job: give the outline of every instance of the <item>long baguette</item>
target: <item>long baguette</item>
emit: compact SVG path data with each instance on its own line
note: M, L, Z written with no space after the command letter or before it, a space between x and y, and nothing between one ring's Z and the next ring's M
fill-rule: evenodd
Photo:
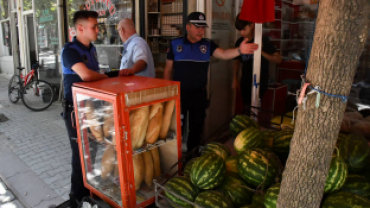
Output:
M148 125L148 120L149 108L150 107L146 106L132 111L129 118L130 122L130 128L132 147L133 149L137 149L141 147L144 143Z
M140 188L140 186L144 178L145 172L145 168L143 159L142 154L138 154L138 155L133 156L133 160L134 176L135 186L135 190L139 190Z
M152 105L150 109L149 120L149 122L146 137L146 142L150 144L151 144L155 143L158 139L160 131L162 125L163 111L163 105L162 103L159 103Z
M88 122L90 131L97 141L102 142L103 140L103 131L101 126L96 115L95 108L94 104L92 100L86 100L85 103L86 110L85 114L87 121Z
M153 160L151 152L147 151L143 153L143 157L145 168L145 183L146 183L148 187L152 186L153 182Z
M116 157L116 153L113 147L114 146L107 145L102 158L101 176L102 180L106 180L112 173L113 170L115 166Z
M166 104L164 110L164 115L162 124L161 129L159 134L159 138L161 139L165 139L168 133L170 127L172 116L174 110L175 104L175 100L168 100Z
M160 160L158 148L155 148L151 150L150 151L152 155L153 163L153 173L154 171L153 177L156 178L160 176L161 174Z

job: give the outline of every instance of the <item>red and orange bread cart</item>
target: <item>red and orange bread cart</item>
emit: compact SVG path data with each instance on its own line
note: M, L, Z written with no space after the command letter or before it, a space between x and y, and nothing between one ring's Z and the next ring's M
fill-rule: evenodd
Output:
M72 89L75 109L76 125L85 187L89 189L91 193L99 197L115 208L122 207L146 207L154 202L155 191L152 183L153 179L165 181L180 169L181 147L180 93L180 86L179 82L149 78L139 76L117 77L94 82L75 83Z

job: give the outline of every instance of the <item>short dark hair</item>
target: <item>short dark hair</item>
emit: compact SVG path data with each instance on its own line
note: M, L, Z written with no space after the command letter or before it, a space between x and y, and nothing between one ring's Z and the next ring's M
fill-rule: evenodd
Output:
M253 23L245 20L243 20L239 19L240 13L236 16L235 24L235 28L239 31L242 30L247 26L252 24Z
M73 23L75 26L78 21L79 20L83 20L83 19L87 20L89 18L93 18L97 19L98 17L98 13L94 11L89 11L81 10L83 11L79 11L75 12L73 19Z

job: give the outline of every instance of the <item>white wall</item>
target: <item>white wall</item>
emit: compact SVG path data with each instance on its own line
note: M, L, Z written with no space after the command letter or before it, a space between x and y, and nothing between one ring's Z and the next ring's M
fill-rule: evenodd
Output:
M14 67L13 60L13 56L2 56L4 57L0 57L0 73L4 75L13 75L14 73Z

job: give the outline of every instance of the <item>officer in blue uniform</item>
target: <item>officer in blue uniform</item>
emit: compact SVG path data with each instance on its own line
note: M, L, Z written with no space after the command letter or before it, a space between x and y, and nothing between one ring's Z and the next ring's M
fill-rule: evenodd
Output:
M181 96L181 114L184 119L189 119L189 132L187 147L188 152L191 151L196 154L196 147L200 145L206 113L205 112L208 105L206 88L207 82L207 77L210 59L211 56L221 59L227 60L232 59L243 54L253 54L258 47L258 45L251 43L247 43L248 39L244 40L238 48L229 49L225 50L221 48L211 40L203 38L205 33L205 28L208 27L204 13L198 12L193 12L188 15L186 28L187 34L183 37L177 38L172 40L167 51L167 56L166 65L164 73L164 79L178 81L180 82ZM185 117L189 111L189 118ZM183 125L185 120L182 121Z
M97 25L98 25L97 21L98 13L91 11L77 11L74 15L73 21L76 31L76 36L71 43L66 43L61 53L61 61L63 69L64 100L63 101L63 116L68 133L72 152L72 164L71 187L70 199L73 204L72 206L77 207L77 201L81 201L83 197L89 195L89 191L84 187L77 138L77 133L76 129L72 127L71 114L73 110L72 87L73 83L88 81L95 81L107 78L109 77L107 75L99 73L99 65L95 48L91 42L96 40L99 31Z

